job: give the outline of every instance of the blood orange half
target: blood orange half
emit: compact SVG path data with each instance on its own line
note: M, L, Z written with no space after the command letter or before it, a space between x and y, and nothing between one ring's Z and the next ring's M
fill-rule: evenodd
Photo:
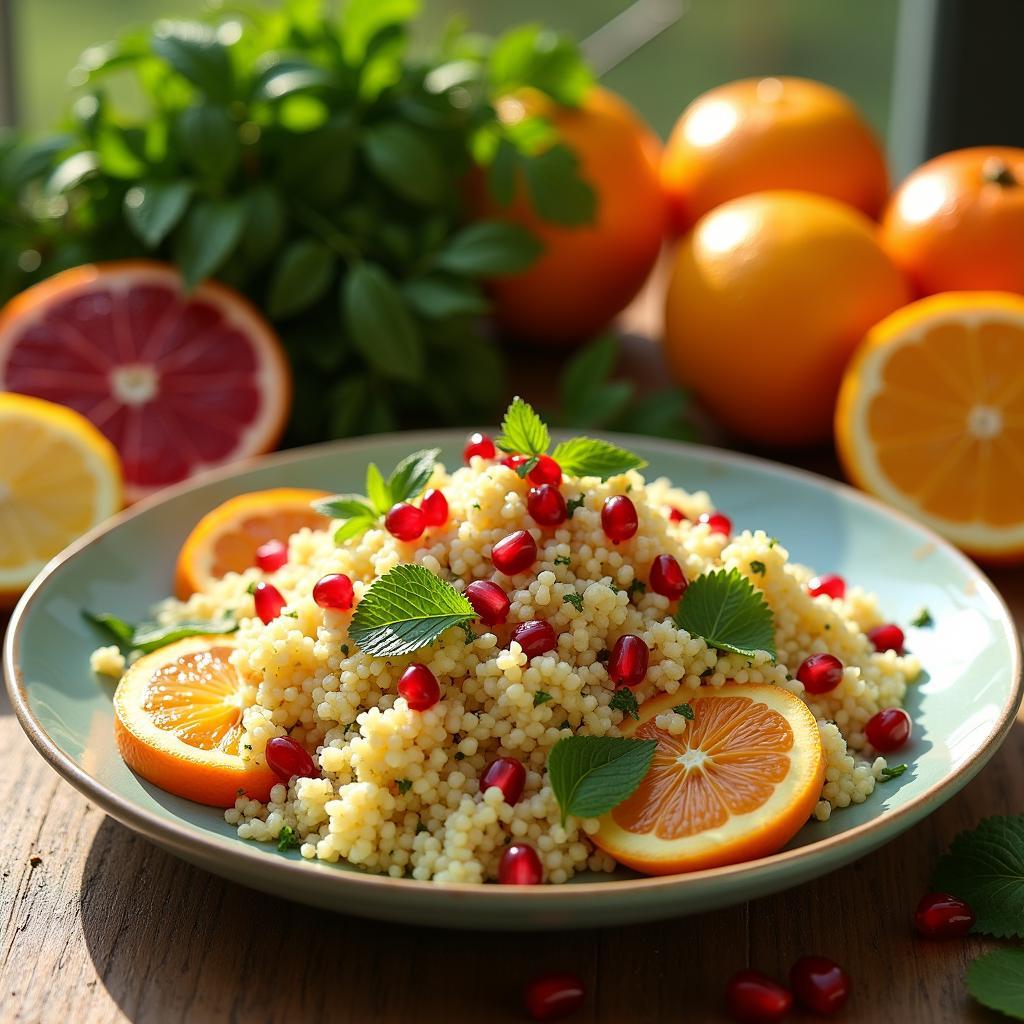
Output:
M123 462L126 497L132 501L205 469L271 450L282 431L289 408L291 389L289 368L276 335L259 313L239 294L211 281L186 294L176 268L159 262L127 261L80 266L63 272L17 295L0 313L0 389L32 395L75 409L95 424L117 448Z

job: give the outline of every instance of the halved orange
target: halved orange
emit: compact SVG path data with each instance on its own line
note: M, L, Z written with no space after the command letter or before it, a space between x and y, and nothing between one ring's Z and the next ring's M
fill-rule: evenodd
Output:
M114 695L115 739L125 763L139 775L168 792L213 807L232 807L239 792L264 802L278 777L264 764L253 764L240 753L243 683L229 660L233 647L230 640L220 635L184 639L138 659L121 678Z
M623 735L655 740L657 745L649 772L632 796L602 817L594 842L622 864L648 874L665 874L703 869L755 859L776 852L806 823L821 793L825 767L819 729L808 707L796 696L777 686L729 684L716 689L707 689L689 700L695 716L680 736L658 728L655 719L680 702L680 695L663 695L641 704L639 721L624 726Z
M20 293L0 311L0 389L32 395L73 408L93 422L116 447L123 462L127 498L131 501L211 467L269 451L276 444L287 418L291 397L291 375L286 357L271 326L242 295L220 284L207 281L189 292L175 267L154 261L133 260L85 265L66 270Z
M242 494L226 501L205 515L193 529L182 546L175 570L175 592L181 600L229 572L241 572L254 565L257 548L271 539L285 541L300 528L325 529L331 521L312 509L311 502L328 495L323 491L299 488L278 488Z
M951 292L924 298L883 319L869 333L845 373L835 416L837 448L849 478L861 487L912 515L976 557L998 561L1024 560L1024 296L1001 292Z

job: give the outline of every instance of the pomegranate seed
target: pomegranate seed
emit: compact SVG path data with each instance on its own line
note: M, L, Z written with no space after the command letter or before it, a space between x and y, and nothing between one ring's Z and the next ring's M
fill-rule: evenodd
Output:
M810 596L814 597L826 595L834 599L840 599L845 596L846 586L844 578L836 574L822 574L811 579L807 585L807 590Z
M914 914L914 924L918 933L927 938L941 939L965 936L969 932L975 921L974 912L965 901L946 893L929 893L922 898Z
M631 499L624 495L615 495L606 499L603 505L601 513L602 528L609 539L616 543L629 539L636 534L638 527L637 511Z
M414 663L409 666L402 675L398 684L398 692L406 701L410 709L418 711L424 711L434 706L440 699L441 694L438 682L432 671L422 664Z
M649 585L654 592L673 600L679 599L687 588L688 582L676 558L668 554L663 554L656 557L652 564L649 575Z
M550 456L541 454L536 465L529 473L528 477L531 482L537 485L551 485L556 487L562 483L562 473L560 465Z
M709 513L702 513L697 522L708 525L711 533L718 533L726 536L730 536L732 531L732 524L730 519L726 516L718 512L713 512Z
M850 992L850 978L843 968L829 959L821 956L804 956L797 960L790 971L790 986L798 1002L811 1011L825 1015L835 1014L846 1002Z
M809 656L802 662L797 671L797 678L804 686L806 691L811 694L820 694L828 692L836 688L843 679L843 664L839 659L829 653L817 653Z
M613 647L607 668L609 675L616 684L631 687L638 686L646 676L649 663L649 648L645 641L637 635L625 634L618 639Z
M478 456L484 459L493 459L496 453L496 449L490 437L479 432L473 432L468 438L463 453L464 461L468 464L473 456Z
M264 572L274 572L288 562L288 548L286 543L277 539L272 539L257 547L255 554L255 565Z
M482 622L489 626L499 625L505 622L510 609L510 600L504 590L494 582L481 580L471 582L466 588L465 595Z
M487 766L481 778L481 792L495 785L502 791L504 801L511 806L515 804L520 800L526 779L526 769L522 762L516 759L508 757L503 757L497 759Z
M511 639L519 644L525 654L530 658L538 656L554 649L557 644L557 636L552 626L544 620L529 620L516 626L512 632Z
M528 461L528 457L521 454L510 454L501 459L501 464L515 472Z
M288 784L293 777L306 778L317 778L319 773L309 753L297 742L289 737L274 737L267 742L265 753L267 764L283 783Z
M912 722L908 713L901 708L894 707L884 709L874 715L866 724L865 731L868 740L875 749L882 753L892 752L904 746L909 739L912 731Z
M543 879L543 869L539 857L533 848L526 844L512 844L506 848L499 862L499 880L500 884L529 885L540 884Z
M396 538L403 541L411 541L417 539L423 534L426 524L426 518L423 510L403 501L392 506L385 517L385 528Z
M524 995L525 1007L532 1019L542 1021L561 1019L573 1013L583 1005L585 992L581 979L572 973L553 973L537 978L526 987Z
M530 568L536 560L538 551L536 542L530 533L521 529L507 536L494 545L491 555L493 563L498 570L509 576L513 576Z
M567 519L567 507L565 499L556 487L550 484L543 484L531 488L527 497L527 508L530 515L539 525L548 526L558 526Z
M688 519L688 518L683 511L673 506L669 506L667 514L670 522L677 523Z
M792 1007L793 997L789 991L767 976L755 970L746 969L738 972L729 980L726 991L726 998L729 1011L736 1020L748 1024L771 1024L782 1020Z
M346 574L330 574L321 578L314 586L312 594L315 603L319 606L326 609L345 610L351 608L354 595L352 582Z
M442 526L448 521L449 509L448 503L442 491L435 489L430 489L424 494L420 505L426 526Z
M905 638L902 629L894 624L886 624L874 628L867 633L877 652L892 650L900 656L904 655L904 644Z
M256 583L253 593L254 602L256 613L264 624L268 624L279 616L286 606L285 598L274 585L264 582Z

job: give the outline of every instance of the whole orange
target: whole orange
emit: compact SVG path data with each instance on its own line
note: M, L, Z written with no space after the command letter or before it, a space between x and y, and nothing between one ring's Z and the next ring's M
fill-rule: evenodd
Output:
M746 439L772 445L812 444L828 439L841 374L852 352L870 327L910 298L903 276L877 242L875 225L860 212L832 199L803 192L767 191L735 199L708 213L680 243L673 262L666 302L664 344L669 365L680 382L694 391L721 424Z
M822 83L795 77L744 79L712 89L696 99L681 115L666 145L662 165L662 179L677 230L686 230L701 216L722 203L752 192L773 189L797 189L821 194L843 201L872 217L878 216L888 194L888 177L883 152L870 127L846 95Z
M1000 290L1024 293L1024 148L1002 147L977 147L947 153L929 161L912 173L893 195L882 220L881 242L921 295L954 290Z
M541 256L526 272L494 279L490 284L498 327L511 336L558 344L571 344L587 340L607 325L637 294L658 257L666 228L666 209L658 178L659 142L651 130L625 102L605 89L594 87L578 109L558 105L532 90L499 104L499 116L508 121L536 115L549 120L560 140L577 155L580 176L595 190L597 203L594 222L583 226L564 226L542 219L531 206L521 182L511 205L502 208L480 190L479 213L527 226L545 246Z

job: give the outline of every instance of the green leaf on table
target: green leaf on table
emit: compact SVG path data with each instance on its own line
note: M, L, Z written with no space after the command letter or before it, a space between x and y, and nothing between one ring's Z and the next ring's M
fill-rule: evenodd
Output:
M564 473L579 477L593 476L605 480L633 469L640 469L648 465L646 460L608 441L586 437L578 437L558 444L551 456L558 462Z
M473 620L477 616L468 600L453 587L440 579L423 566L411 564L399 564L376 580L363 595L349 628L349 636L367 654L384 657L405 655L431 644L448 629Z
M371 462L367 467L366 476L366 493L370 504L376 513L384 516L394 503L388 486L376 464Z
M675 613L675 623L691 635L704 639L708 646L752 658L759 651L767 651L774 661L776 654L773 613L763 596L736 568L727 571L722 569L696 577L686 589Z
M1024 949L1013 947L993 950L975 959L968 967L966 978L967 990L982 1005L1016 1019L1024 1021Z
M502 451L530 456L540 455L546 452L550 444L550 436L547 426L531 406L516 395L505 413L501 427L502 432L496 440L495 445Z
M998 938L1024 938L1024 815L992 817L984 820L972 830L961 833L953 840L949 852L938 862L931 887L936 891L947 892L964 900L973 908L976 918L972 931Z
M196 22L164 20L156 24L151 45L154 53L165 60L180 74L213 99L226 101L232 97L233 75L230 56L226 47L217 39L216 32L209 26Z
M479 286L473 282L455 277L430 275L405 282L402 286L403 293L411 308L421 316L430 319L444 319L455 316L470 316L481 315L489 311L490 303Z
M400 461L392 472L387 482L391 503L408 501L416 497L424 490L432 475L440 452L439 447L413 452Z
M552 788L560 807L563 825L570 814L583 819L600 816L627 799L638 787L649 769L656 747L656 741L600 736L575 736L560 739L550 751L547 767Z
M246 219L246 209L242 200L214 199L203 199L192 204L176 236L175 257L180 268L187 288L193 288L220 268L239 242Z
M125 194L124 203L125 218L133 231L149 249L156 248L179 222L184 214L194 191L194 185L188 181L143 181L129 189Z
M536 24L527 24L510 29L499 38L491 52L488 69L495 93L502 94L527 84L545 93L562 105L575 106L581 102L594 81L593 74L585 62L577 44L570 36Z
M597 196L592 186L580 175L578 157L563 144L557 144L537 154L522 158L526 183L533 207L539 216L545 220L567 226L582 226L594 222L597 210Z
M414 382L422 378L424 357L422 338L398 287L384 269L373 263L362 262L355 265L346 276L341 291L342 314L353 344L362 354L369 365L385 377Z
M403 121L393 120L371 126L365 132L363 144L370 167L381 180L404 199L421 206L432 206L443 201L448 185L448 177L440 154L425 134Z
M267 313L274 319L293 315L313 305L327 292L334 275L336 260L334 253L323 243L314 238L299 238L285 248L274 270L267 298Z
M462 275L480 277L516 273L529 267L542 251L543 246L533 234L521 226L495 221L479 221L463 228L451 237L435 259L438 268Z
M239 162L241 150L237 133L237 125L224 108L213 104L203 104L186 108L178 116L176 124L176 134L182 152L191 165L202 175L218 182L223 182L232 174Z

